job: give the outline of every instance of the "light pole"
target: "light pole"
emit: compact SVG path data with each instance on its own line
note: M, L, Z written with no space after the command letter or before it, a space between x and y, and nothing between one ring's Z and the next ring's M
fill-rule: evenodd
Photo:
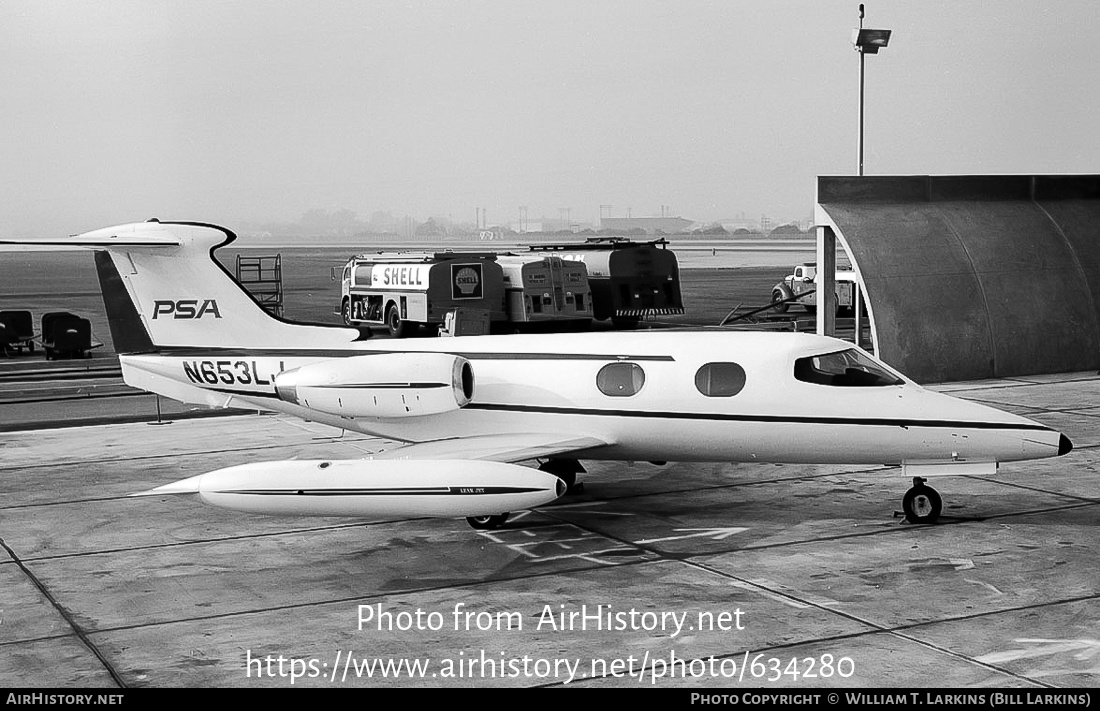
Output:
M853 31L852 38L855 50L859 53L859 105L858 138L858 175L862 176L864 171L864 55L878 53L879 49L887 46L891 34L890 30L863 28L864 10L864 4L859 4L859 28Z

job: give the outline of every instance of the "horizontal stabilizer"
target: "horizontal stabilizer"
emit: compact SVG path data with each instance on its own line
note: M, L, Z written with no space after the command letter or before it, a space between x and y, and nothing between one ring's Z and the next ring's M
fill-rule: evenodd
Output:
M67 237L47 238L0 238L0 244L53 247L99 249L122 248L174 247L182 246L180 240L170 234L122 234L114 235L97 232Z

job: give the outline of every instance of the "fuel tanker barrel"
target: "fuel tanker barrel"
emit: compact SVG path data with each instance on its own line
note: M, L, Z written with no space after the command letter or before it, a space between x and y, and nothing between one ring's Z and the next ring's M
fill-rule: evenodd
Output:
M667 248L667 240L638 243L623 239L600 238L577 245L541 245L531 249L538 250L554 249L562 258L583 261L588 271L594 318L601 320L610 318L624 325L636 324L638 320L647 317L684 313L678 265L675 254Z

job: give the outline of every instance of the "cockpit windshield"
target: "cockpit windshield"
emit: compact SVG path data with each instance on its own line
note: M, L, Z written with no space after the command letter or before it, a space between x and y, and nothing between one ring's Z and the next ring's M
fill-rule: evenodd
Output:
M810 383L844 387L873 387L905 384L902 380L871 359L861 350L856 347L847 350L797 359L794 368L794 374L797 380Z

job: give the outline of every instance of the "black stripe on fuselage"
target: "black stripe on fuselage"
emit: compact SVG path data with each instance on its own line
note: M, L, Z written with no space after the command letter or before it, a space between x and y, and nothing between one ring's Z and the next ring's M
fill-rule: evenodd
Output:
M509 404L481 403L471 402L462 409L494 412L507 412L649 419L661 419L772 424L809 424L888 427L925 427L941 429L960 429L1032 431L1051 433L1055 431L1040 424L1008 423L947 420L922 420L902 418L869 418L735 414L629 410L590 408L572 408ZM279 399L276 394L232 390L220 388L203 388L217 392L245 397Z
M1007 423L944 420L923 420L896 418L868 418L735 414L624 410L552 407L483 403L470 402L464 409L506 412L530 412L552 414L653 419L670 419L777 424L813 424L899 427L903 428L916 427L979 429L985 430L996 429L1054 432L1049 428L1039 424Z
M962 429L1031 431L1051 433L1055 431L1040 424L1009 423L945 420L922 420L899 418L869 418L792 416L625 410L590 408L568 408L471 402L462 409L466 410L583 416L649 419L661 419L772 424L809 424L888 427L924 427L942 429ZM236 391L217 388L204 388L213 391L247 397L278 399L276 394Z
M271 399L281 399L276 392L264 392L237 390L226 388L220 388L210 387L205 385L192 383L193 386L207 391L239 396L246 397L253 397Z
M450 387L450 384L444 383L422 382L423 383L412 382L410 383L372 383L326 384L310 385L305 387L313 387L323 389L409 389L413 388L420 389L433 389Z

